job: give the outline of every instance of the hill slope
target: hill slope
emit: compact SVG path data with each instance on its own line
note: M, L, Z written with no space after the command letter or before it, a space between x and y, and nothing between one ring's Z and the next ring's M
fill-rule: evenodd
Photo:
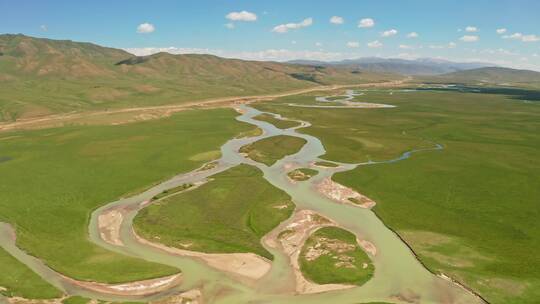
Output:
M482 67L493 66L493 64L474 62L467 63L463 62L454 62L445 60L428 58L422 58L411 60L392 58L367 57L363 58L353 59L333 62L324 62L297 60L290 63L305 65L313 65L354 68L379 73L394 73L406 75L438 75L457 71L480 68Z
M370 82L393 78L389 75L357 71L345 68L301 66L271 62L261 62L222 58L210 55L176 55L161 53L143 57L137 57L122 50L104 47L89 43L35 38L22 35L9 35L0 35L0 80L2 84L0 91L0 121L65 112L98 109L167 104L217 97L253 95L311 87L322 84Z
M528 86L540 86L540 72L538 72L527 70L520 70L508 68L494 67L489 67L487 68L482 68L464 71L462 71L441 75L433 80L448 82L451 82L469 84L492 84L505 85Z

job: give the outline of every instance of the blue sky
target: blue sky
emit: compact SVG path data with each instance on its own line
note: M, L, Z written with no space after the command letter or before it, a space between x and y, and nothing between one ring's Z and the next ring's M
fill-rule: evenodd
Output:
M165 50L175 53L196 52L248 59L275 60L305 59L334 60L367 56L397 57L404 58L430 57L464 61L487 61L507 66L540 70L540 1L534 0L469 0L436 0L306 1L302 0L288 1L223 0L219 1L139 1L135 0L95 1L54 1L0 0L0 33L21 33L33 36L91 42L102 45L126 49L137 54L145 54ZM408 37L411 32L418 33L416 38Z

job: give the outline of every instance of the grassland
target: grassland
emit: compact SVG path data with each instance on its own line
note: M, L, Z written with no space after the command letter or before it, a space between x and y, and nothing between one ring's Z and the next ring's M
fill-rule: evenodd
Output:
M335 227L324 227L313 233L306 241L301 251L299 259L300 267L302 272L307 279L318 284L346 284L361 285L368 281L373 275L374 267L366 253L361 248L358 244L355 235L345 230Z
M160 202L149 206L141 211L134 220L134 226L137 232L148 240L154 240L159 236L159 242L169 246L204 252L219 253L252 252L272 260L272 256L261 244L260 239L271 230L290 216L294 208L289 196L280 190L275 188L262 178L262 172L254 167L246 165L241 165L213 176L213 180L193 190L167 198ZM186 248L178 244L190 244Z
M194 186L194 185L190 183L186 183L174 188L167 190L164 191L156 195L151 199L154 200L158 200L163 198L167 196L174 195L174 194L188 189Z
M61 292L45 281L25 265L21 263L13 257L7 252L0 248L0 286L6 288L5 292L0 290L0 294L10 297L17 296L32 299L41 299L56 298L61 296Z
M254 119L267 122L273 125L278 128L282 129L286 129L298 126L300 124L294 121L284 120L278 119L273 116L269 114L264 113L254 117Z
M311 122L314 126L300 131L320 137L328 152L324 157L331 160L351 162L392 159L411 149L433 146L433 142L444 145L444 150L420 152L401 162L361 167L352 171L337 174L334 180L358 190L378 202L374 210L387 225L399 233L412 247L426 265L434 272L443 272L463 282L493 303L535 303L540 296L540 260L530 253L540 251L540 225L538 221L540 189L540 107L533 94L513 89L509 96L506 90L491 90L487 92L463 93L452 91L394 92L392 96L386 91L370 92L357 99L398 105L391 109L338 109L288 108L267 103L259 105L260 109ZM294 97L272 103L291 102ZM309 102L306 96L295 102Z
M248 145L241 147L240 152L242 153L246 153L248 157L255 161L266 164L267 166L271 166L277 161L288 155L298 152L307 141L305 139L286 135L280 135L276 136L265 138Z
M315 162L315 165L319 166L332 168L337 167L338 167L338 165L332 162L324 161L317 161L319 162Z
M318 171L313 169L305 168L300 168L291 171L287 174L289 178L295 181L305 181L318 174Z
M210 55L192 54L176 55L161 53L143 57L136 57L123 50L99 46L94 44L60 40L43 39L20 35L0 35L0 82L0 122L60 113L102 110L141 106L174 104L211 98L256 95L303 89L326 84L353 84L391 79L397 76L378 73L355 73L351 70L343 68L301 66L272 62L247 61L222 58Z
M91 299L79 296L72 296L62 301L63 304L84 304L88 303Z
M177 272L177 269L143 261L110 252L88 241L88 219L93 209L120 197L178 173L191 170L200 166L209 152L214 151L227 140L251 127L234 120L236 112L229 109L181 112L165 119L117 126L78 126L20 132L2 133L0 139L2 145L0 169L0 176L5 177L0 184L0 221L10 222L16 227L18 246L43 260L55 270L78 279L106 282L122 282L156 277ZM17 277L15 272L7 277ZM12 281L8 286L13 286L17 283Z

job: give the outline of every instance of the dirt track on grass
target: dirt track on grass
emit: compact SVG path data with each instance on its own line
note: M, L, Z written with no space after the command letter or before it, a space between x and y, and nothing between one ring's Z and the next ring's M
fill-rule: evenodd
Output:
M13 122L0 123L0 132L18 129L30 129L60 126L68 122L77 122L77 120L90 118L99 120L104 117L112 116L122 114L132 114L133 116L128 118L122 117L109 122L109 124L120 124L144 120L155 119L168 116L175 112L193 108L222 107L230 106L235 104L276 99L282 97L318 91L325 91L345 88L364 87L391 87L400 86L408 80L406 79L384 82L358 84L354 85L337 85L319 86L298 90L288 91L281 93L264 95L244 96L216 98L168 105L114 109L99 111L65 113L17 120Z

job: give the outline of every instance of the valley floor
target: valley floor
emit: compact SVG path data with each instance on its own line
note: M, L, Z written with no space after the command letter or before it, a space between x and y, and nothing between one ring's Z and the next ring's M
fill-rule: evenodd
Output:
M438 90L404 90L397 88L402 82L392 82L375 89L367 84L361 95L348 95L347 104L335 97L323 102L315 101L319 88L254 98L258 100L274 99L254 104L257 109L310 123L310 127L299 129L300 137L288 132L252 143L243 151L254 161L278 168L290 166L279 161L315 141L303 139L304 135L319 138L327 152L322 158L338 163L336 167L319 167L320 172L336 172L332 179L361 193L375 205L374 212L411 247L419 260L432 272L446 275L470 288L492 303L534 303L540 295L540 262L530 253L540 248L540 227L537 222L539 190L540 110L537 103L529 103L497 93ZM231 109L206 109L178 112L194 105L152 107L93 113L90 122L85 114L71 114L0 125L0 176L11 176L1 183L0 220L16 227L18 246L59 272L81 280L118 283L175 275L181 271L171 262L162 264L156 259L127 256L91 243L87 236L89 215L103 204L144 191L151 184L180 172L188 172L221 156L219 147L234 136L252 133L253 126L233 120L236 115ZM259 241L292 214L291 197L277 189L284 183L296 191L311 178L331 182L327 174L316 174L317 166L310 163L310 178L294 181L285 177L266 183L257 168L241 165L212 176L207 183L159 198L157 202L143 209L135 220L136 230L143 238L172 247L215 253L254 253L283 265L283 257ZM30 298L58 298L60 293L0 248L0 264L9 263L6 276L0 277L1 294ZM333 230L325 234L323 230L307 243L313 247L332 236L354 249L354 256L342 257L359 269L366 265L364 274L342 271L340 284L368 280L384 258L355 245L354 234ZM304 259L301 263L313 281L327 282L326 269L332 260L309 265ZM338 108L355 102L396 106L365 109ZM361 206L352 201L339 207L356 215ZM152 112L152 120L127 124L137 119L132 116ZM207 105L230 105L231 99L210 100ZM281 128L307 126L277 121ZM399 294L394 301L405 301L416 295ZM262 116L265 121L275 124L276 118ZM76 122L81 125L46 128ZM333 86L337 93L346 87ZM272 168L266 168L265 174L273 174ZM319 208L329 212L324 202ZM307 107L289 106L290 102ZM117 241L123 235L117 230ZM40 130L19 130L36 127ZM209 165L208 170L220 169ZM250 135L265 136L259 132Z

